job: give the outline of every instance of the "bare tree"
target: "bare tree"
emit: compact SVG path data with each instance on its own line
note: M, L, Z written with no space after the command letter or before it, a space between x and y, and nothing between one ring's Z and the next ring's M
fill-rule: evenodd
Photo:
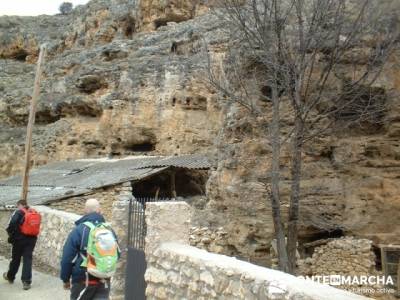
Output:
M66 15L72 12L73 6L74 5L70 2L64 2L59 6L59 10L61 14Z
M232 101L246 108L253 116L264 118L272 150L271 157L272 162L268 197L271 202L280 269L291 273L295 272L300 199L300 189L303 148L307 141L334 129L352 126L378 126L383 122L385 111L384 90L374 85L399 38L398 9L393 1L340 0L221 0L215 13L226 21L228 32L231 38L230 50L224 62L216 62L215 58L208 56L208 68L210 81L214 87ZM281 177L280 163L281 157L281 147L287 140L289 144L291 163L290 167L291 179L289 206L289 216L287 222L287 246L285 240L284 228L281 212L281 198L279 194ZM288 123L280 114L283 105L290 110L292 119ZM281 126L284 121L290 128L289 133L281 131ZM266 109L259 105L257 99L270 104Z

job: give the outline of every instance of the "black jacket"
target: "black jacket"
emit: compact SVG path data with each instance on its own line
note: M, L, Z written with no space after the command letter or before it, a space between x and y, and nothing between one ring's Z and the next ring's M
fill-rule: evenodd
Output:
M91 213L84 216L75 222L76 226L69 235L63 249L63 253L61 263L61 268L60 277L63 282L68 282L71 278L73 283L83 282L86 277L86 269L80 266L83 260L80 254L86 257L86 247L88 240L89 233L90 229L85 225L83 223L88 221L93 223L93 224L105 222L104 217L97 213Z
M20 227L22 224L24 220L24 215L25 215L24 211L18 209L16 210L15 210L11 217L7 228L6 228L9 238L8 237L8 242L12 244L18 241L20 241L26 239L37 239L37 237L29 236L25 235L20 231Z

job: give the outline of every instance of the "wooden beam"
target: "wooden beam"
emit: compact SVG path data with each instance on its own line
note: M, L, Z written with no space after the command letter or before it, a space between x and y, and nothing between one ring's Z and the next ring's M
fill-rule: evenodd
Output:
M171 171L170 173L171 183L171 197L175 199L177 197L176 188L176 173L175 171Z
M37 65L34 84L33 93L30 106L29 117L27 128L27 132L25 146L25 163L23 171L23 180L22 187L21 200L27 201L28 190L29 182L29 173L31 166L31 159L32 137L33 128L35 121L35 117L37 105L38 100L40 92L41 72L41 67L43 63L46 50L46 45L41 45L40 52Z
M400 297L400 259L398 263L397 276L397 297Z

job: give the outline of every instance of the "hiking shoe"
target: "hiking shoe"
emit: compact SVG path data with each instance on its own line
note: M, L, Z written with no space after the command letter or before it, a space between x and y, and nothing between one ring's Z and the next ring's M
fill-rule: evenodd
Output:
M29 290L31 288L31 284L27 282L23 282L23 289L25 290Z
M3 278L11 284L13 284L13 280L10 280L7 276L7 272L4 272L3 274Z

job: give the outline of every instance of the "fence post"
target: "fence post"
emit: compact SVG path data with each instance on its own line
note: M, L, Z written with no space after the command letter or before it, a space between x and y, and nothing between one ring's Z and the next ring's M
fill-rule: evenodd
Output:
M128 235L127 235L129 211L129 203L132 197L132 190L130 182L128 182L123 184L121 193L118 200L113 203L111 224L118 237L119 244L121 248L121 257L118 263L117 270L115 274L112 279L111 286L111 296L113 300L124 299L125 278L125 274L127 255L127 250L126 248Z

